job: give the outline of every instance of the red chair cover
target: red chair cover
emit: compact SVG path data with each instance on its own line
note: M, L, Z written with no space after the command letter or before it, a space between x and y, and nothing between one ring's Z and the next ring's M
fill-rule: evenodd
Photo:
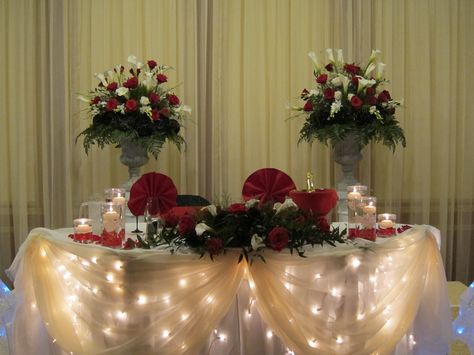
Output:
M158 197L158 209L160 213L164 213L176 206L177 189L170 177L160 173L151 172L143 175L132 185L130 192L130 197L128 202L128 206L132 214L136 216L143 215L145 210L148 197Z
M286 173L274 168L264 168L256 171L247 178L244 184L242 192L243 199L246 201L252 199L259 199L261 204L268 201L283 202L290 191L296 189L296 187L293 181Z

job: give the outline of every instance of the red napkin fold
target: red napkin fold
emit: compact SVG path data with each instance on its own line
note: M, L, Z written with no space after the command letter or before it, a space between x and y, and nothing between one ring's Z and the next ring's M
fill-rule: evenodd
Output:
M157 197L158 209L161 214L176 206L177 190L171 178L163 174L152 172L143 175L133 184L130 191L130 195L128 203L128 206L132 214L136 216L143 215L146 207L147 199L150 197Z
M290 191L296 189L296 187L293 181L286 173L274 168L264 168L256 171L249 176L244 183L242 194L244 200L246 201L252 199L259 199L262 204L268 201L283 202Z

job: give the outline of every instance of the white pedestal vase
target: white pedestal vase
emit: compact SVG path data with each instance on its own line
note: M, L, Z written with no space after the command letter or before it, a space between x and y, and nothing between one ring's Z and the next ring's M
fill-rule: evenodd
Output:
M123 184L122 186L128 194L132 185L141 175L140 171L142 166L146 164L149 160L146 148L132 141L127 139L128 140L123 140L120 144L122 151L120 158L121 163L128 167L129 177L128 181Z
M347 135L344 140L336 142L332 144L334 159L337 164L341 165L342 172L343 174L341 178L337 183L336 188L339 199L337 208L338 216L338 221L343 222L348 222L347 199L347 186L356 185L360 184L354 176L354 172L355 168L362 157L357 141L354 135Z

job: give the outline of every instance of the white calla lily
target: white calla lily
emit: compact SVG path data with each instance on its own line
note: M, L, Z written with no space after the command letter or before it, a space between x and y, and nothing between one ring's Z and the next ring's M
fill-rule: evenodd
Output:
M139 62L138 61L136 65L138 69L141 69L143 67L143 63Z
M263 242L263 238L261 238L258 234L254 234L251 239L251 243L252 249L256 251L257 250L262 247L265 247L265 245Z
M315 68L318 72L321 70L321 64L320 64L316 54L316 53L312 51L308 53L309 58L310 57L314 64Z
M136 56L132 55L130 55L127 60L130 63L136 66L137 64L137 60Z
M81 101L88 103L90 102L90 100L84 96L83 95L79 95L77 98Z
M245 202L245 206L247 209L257 206L259 204L259 200L257 199L251 199Z
M367 67L365 72L364 75L365 77L369 77L370 73L376 68L376 64L374 63L370 63Z
M335 100L341 100L342 96L342 92L338 90L338 91L335 92L334 95Z
M381 51L377 49L376 50L372 50L372 52L368 60L369 63L373 62L376 59L377 55L381 53Z
M343 90L345 92L347 92L348 87L350 80L347 76L340 74L339 73L339 77L342 84Z
M384 70L387 64L380 62L378 64L377 62L376 73L375 79L380 80L382 77Z
M201 211L208 211L211 215L215 217L217 214L217 207L213 204L206 206L202 208L201 207Z
M107 87L108 84L105 78L104 74L100 73L95 75L98 80L100 80L104 87Z
M117 91L115 91L118 96L125 96L129 93L129 89L124 87L120 87L115 90Z
M208 231L212 231L213 229L209 226L204 223L198 223L195 228L195 233L196 231L197 236L201 236L204 232Z
M287 209L291 208L295 208L297 209L298 207L294 201L290 198L286 198L284 202L282 203L275 203L273 208L276 210L275 214L279 214L279 213L284 211Z
M326 50L326 54L328 59L331 63L334 63L335 59L334 61L334 57L333 50L331 48L327 48Z
M361 92L364 88L372 86L376 84L376 80L372 79L369 80L362 77L358 76L358 88L357 93Z
M331 80L331 84L336 87L341 87L342 85L342 81L340 76L338 76L336 77Z
M343 50L342 49L338 49L336 50L337 56L337 61L339 64L343 64L344 62L343 54Z

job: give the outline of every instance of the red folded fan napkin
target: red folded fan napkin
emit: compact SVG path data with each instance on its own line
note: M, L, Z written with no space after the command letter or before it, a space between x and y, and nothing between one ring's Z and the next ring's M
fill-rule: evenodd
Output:
M262 204L269 201L280 202L284 202L285 198L291 190L297 189L293 181L286 173L274 168L264 168L256 171L249 176L244 183L242 194L244 200L247 201L251 199L259 199Z
M161 213L165 212L176 206L177 190L171 178L163 174L152 172L142 175L132 186L130 192L130 197L128 202L128 206L132 214L136 216L143 215L146 207L147 199L150 197L158 197L158 208Z

